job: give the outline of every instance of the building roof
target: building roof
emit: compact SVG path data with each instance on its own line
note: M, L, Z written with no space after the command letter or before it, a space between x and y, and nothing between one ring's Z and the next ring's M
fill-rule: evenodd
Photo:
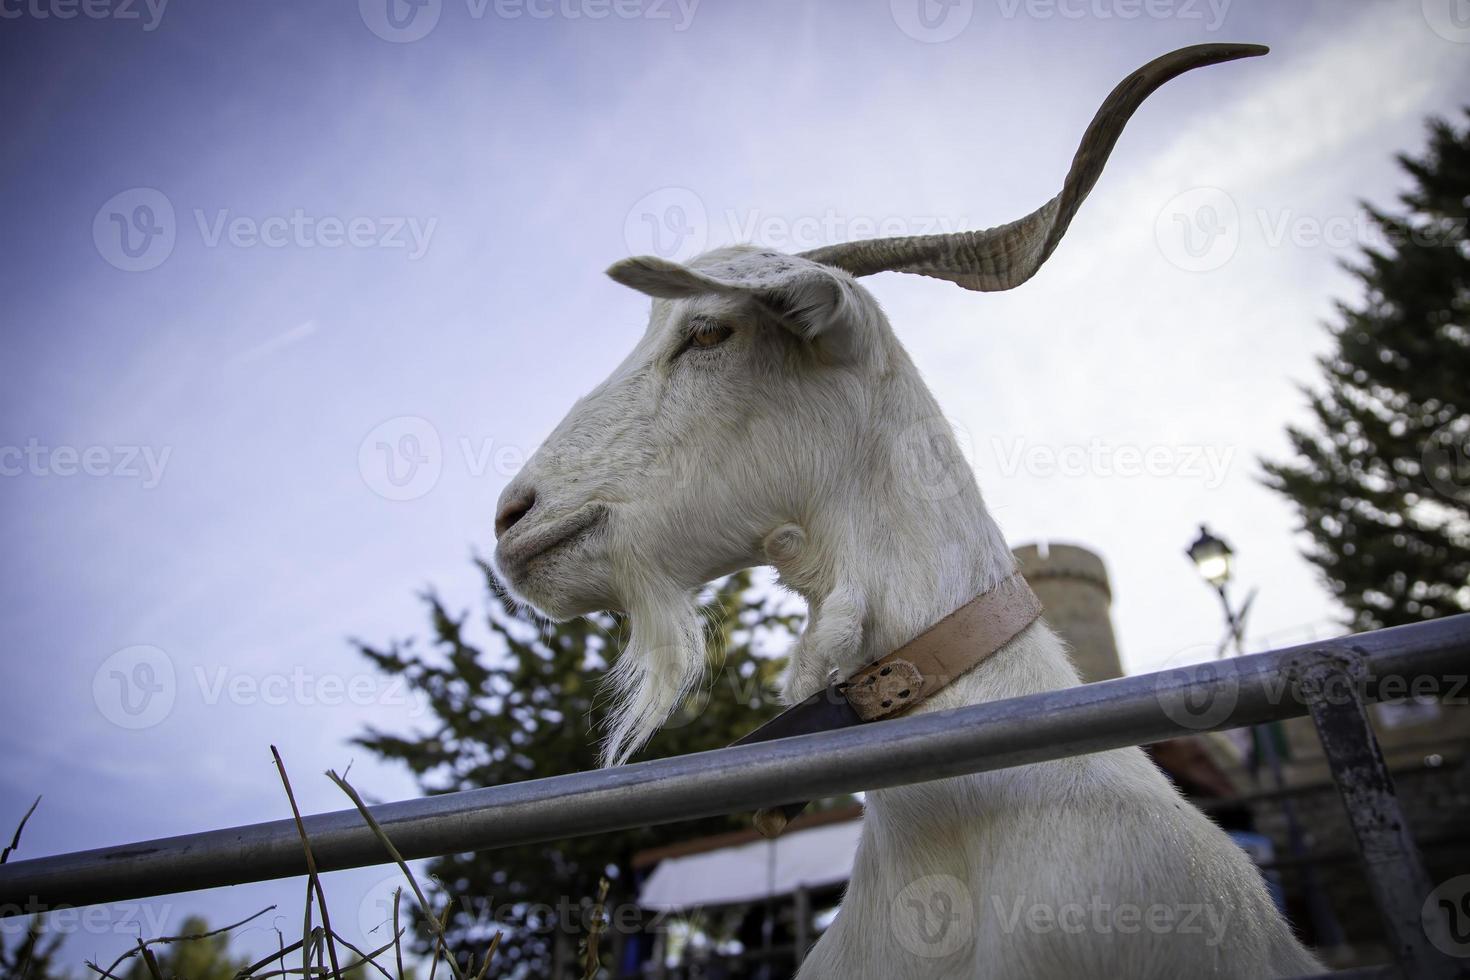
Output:
M639 904L646 909L671 910L740 904L793 893L799 888L822 888L849 880L861 827L860 807L811 815L804 824L794 826L775 840L767 840L749 831L691 842L703 846L659 849L666 852L640 889Z

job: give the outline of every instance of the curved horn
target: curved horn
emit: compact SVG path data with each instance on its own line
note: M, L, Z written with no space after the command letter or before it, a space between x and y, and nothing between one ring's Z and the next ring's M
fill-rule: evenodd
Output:
M885 271L899 271L949 280L971 290L992 291L1014 288L1032 277L1057 246L1078 208L1096 182L1129 117L1150 94L1172 78L1199 67L1268 53L1268 47L1250 44L1203 44L1183 48L1159 57L1124 79L1107 97L1086 130L1060 193L1031 214L1008 224L981 231L875 239L828 246L800 253L803 258L842 269L855 277Z

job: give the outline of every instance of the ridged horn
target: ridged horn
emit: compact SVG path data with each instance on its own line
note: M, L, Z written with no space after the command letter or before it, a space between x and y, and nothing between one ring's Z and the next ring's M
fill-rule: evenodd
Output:
M1015 288L1033 276L1055 249L1085 197L1094 186L1128 119L1146 98L1166 82L1192 69L1267 53L1268 47L1251 44L1201 44L1177 50L1157 58L1130 75L1113 89L1086 129L1060 193L1036 211L1011 223L981 231L874 239L827 246L800 253L805 258L841 269L856 277L884 271L896 271L945 279L972 290L993 291Z

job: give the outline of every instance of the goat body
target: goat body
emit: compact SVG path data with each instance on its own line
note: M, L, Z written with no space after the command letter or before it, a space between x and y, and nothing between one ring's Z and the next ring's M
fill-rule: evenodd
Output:
M716 250L681 265L650 257L624 260L609 274L654 298L649 326L630 356L571 411L502 494L497 519L497 564L515 592L554 618L614 608L629 612L633 636L609 675L617 707L603 750L609 764L624 761L699 683L706 657L695 595L707 581L747 566L771 565L808 603L809 620L791 655L783 696L792 703L884 656L1014 572L1014 559L955 443L952 430L873 297L853 277L887 269L945 278L973 289L1004 289L1024 282L1047 257L1098 174L1128 114L1161 82L1190 68L1263 52L1244 45L1204 45L1166 55L1118 85L1095 117L1059 196L1018 222L985 232L854 243L795 256L741 246ZM1273 977L1312 973L1320 968L1275 908L1254 865L1224 833L1182 797L1138 748L1131 748L870 793L856 865L839 915L804 963L802 978L995 977ZM928 712L1070 686L1079 681L1057 636L1040 621L916 709Z

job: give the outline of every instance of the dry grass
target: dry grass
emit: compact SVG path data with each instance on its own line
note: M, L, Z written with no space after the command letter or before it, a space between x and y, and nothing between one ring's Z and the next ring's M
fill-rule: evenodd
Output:
M405 859L373 816L357 790L342 776L331 770L325 774L348 796L384 849L385 856L398 865L433 937L432 953L426 960L406 966L403 939L409 928L400 921L401 886L393 892L392 938L375 949L362 951L334 929L311 842L283 761L275 745L270 750L300 837L308 873L300 939L288 944L278 930L279 949L238 971L236 980L295 977L334 980L379 975L387 980L409 980L415 967L428 966L428 980L433 980L442 962L454 980L487 980L503 934L495 932L476 970L474 953L462 965L450 952L447 930L454 898L446 892L438 903L438 912ZM90 960L84 965L103 980L121 980L139 964L151 980L175 980L165 976L154 949L225 935L276 909L273 904L242 920L212 931L139 940L105 968ZM608 884L605 878L600 884L590 931L581 944L581 966L584 980L594 980L602 970L599 950ZM40 801L39 796L18 824L10 843L0 853L1 864L18 848L22 832Z

